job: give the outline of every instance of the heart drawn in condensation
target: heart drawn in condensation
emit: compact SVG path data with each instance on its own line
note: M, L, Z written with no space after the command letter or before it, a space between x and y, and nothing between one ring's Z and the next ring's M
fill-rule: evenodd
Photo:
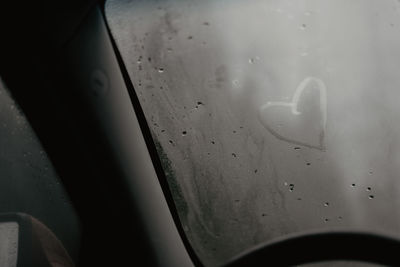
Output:
M324 151L326 146L324 142L327 119L327 102L326 87L323 81L314 77L307 77L299 84L294 93L291 102L268 102L259 108L259 119L263 126L274 136L280 140L296 145L303 146Z

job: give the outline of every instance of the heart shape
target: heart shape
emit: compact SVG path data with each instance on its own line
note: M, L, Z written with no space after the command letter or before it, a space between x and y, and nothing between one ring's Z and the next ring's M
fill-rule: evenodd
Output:
M268 102L260 107L259 112L259 119L262 125L274 136L280 140L285 141L292 144L324 151L325 147L324 141L327 121L327 102L326 87L323 81L314 77L307 77L299 84L294 93L291 102ZM316 87L311 87L309 83L315 83Z

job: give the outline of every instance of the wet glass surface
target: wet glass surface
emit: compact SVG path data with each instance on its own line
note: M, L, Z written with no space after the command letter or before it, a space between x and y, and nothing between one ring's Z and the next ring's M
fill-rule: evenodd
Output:
M20 212L28 214L38 219L51 229L63 244L73 259L77 261L80 247L81 227L79 218L46 152L21 109L15 102L3 81L0 78L0 213L10 213ZM0 258L0 267L3 263Z
M181 222L194 249L206 265L216 265L259 243L291 233L319 229L353 229L383 232L397 236L400 229L399 193L400 143L399 104L400 92L400 2L393 0L341 0L321 1L315 0L183 1L177 0L155 1L133 1L109 0L106 4L107 18L130 75L152 133L177 206Z

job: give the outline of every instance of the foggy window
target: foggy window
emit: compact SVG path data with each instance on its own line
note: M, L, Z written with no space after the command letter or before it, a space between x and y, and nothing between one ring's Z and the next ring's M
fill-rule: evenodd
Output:
M147 120L177 206L181 223L192 246L205 265L222 264L232 257L262 242L291 233L322 229L358 229L397 235L400 229L399 191L400 187L400 2L393 0L325 0L281 0L261 1L195 0L135 1L109 0L106 4L106 13L113 35L121 52Z

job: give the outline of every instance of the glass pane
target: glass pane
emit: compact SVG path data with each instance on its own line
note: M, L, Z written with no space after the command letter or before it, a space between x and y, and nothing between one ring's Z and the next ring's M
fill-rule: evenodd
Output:
M192 0L136 1L109 0L106 4L107 19L125 62L149 124L177 206L181 222L193 247L206 265L218 264L261 242L290 233L309 230L342 228L384 232L397 235L400 229L399 189L400 147L399 101L400 95L400 2L393 0L374 1L370 0L252 0L244 1L212 0L196 1Z
M80 221L76 212L51 162L41 144L22 111L14 101L11 95L2 80L0 78L0 213L16 212L20 212L28 214L38 219L51 229L63 244L73 259L77 261L79 255L81 232ZM3 266L1 259L2 256L0 252L0 266Z
M18 223L14 222L0 222L0 266L9 267L17 267L18 244L19 231L19 227Z

